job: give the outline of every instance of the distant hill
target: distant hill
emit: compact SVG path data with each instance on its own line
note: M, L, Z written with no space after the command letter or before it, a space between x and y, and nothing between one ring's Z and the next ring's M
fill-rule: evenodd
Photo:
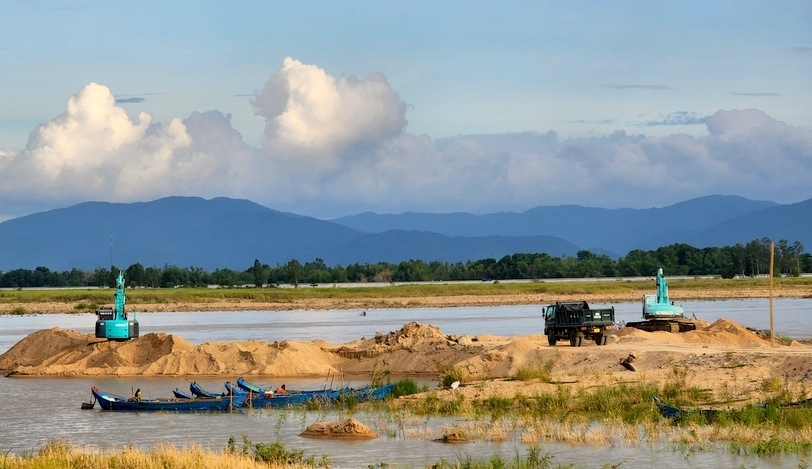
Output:
M397 262L413 259L461 262L521 252L547 252L553 256L576 255L578 247L564 240L549 236L495 236L457 237L425 232L394 230L382 233L366 233L332 222L273 210L249 201L223 198L209 200L193 197L170 197L150 202L126 204L92 202L30 215L0 223L0 270L6 271L21 268L32 269L41 265L53 270L109 268L111 262L122 268L138 262L145 266L200 267L209 271L219 268L248 269L256 258L269 265L283 264L294 258L303 263L319 258L329 265L358 263Z
M137 262L145 266L200 267L209 271L219 268L246 270L257 259L269 265L281 265L295 258L303 263L320 258L329 266L357 263L398 262L413 259L428 261L463 262L517 253L544 252L555 257L576 255L582 249L617 257L636 249L650 250L676 243L686 243L697 247L733 245L763 238L801 242L806 249L812 249L812 199L796 204L784 205L729 196L712 195L661 208L643 209L606 209L575 206L538 207L519 213L495 213L486 215L410 213L398 215L361 214L329 221L276 211L250 201L225 198L170 197L150 202L128 204L91 202L0 222L0 271L43 266L56 270L108 268L111 263L124 268Z
M662 208L640 209L614 209L594 208L570 205L537 207L520 213L507 212L479 215L464 213L434 214L409 212L397 215L379 215L367 212L362 214L334 219L336 223L361 231L374 233L392 229L429 231L452 236L551 236L564 239L584 249L621 256L634 249L649 250L676 243L699 243L714 242L695 247L732 245L765 236L772 237L780 233L812 247L812 232L794 228L796 214L778 215L767 225L752 227L745 232L732 231L714 236L713 229L725 222L749 215L783 207L773 202L751 200L734 196L713 195L694 199ZM807 205L806 218L812 217Z
M766 236L775 242L785 238L791 244L795 241L799 241L804 247L806 252L812 251L812 199L797 203L786 205L780 205L738 216L721 222L691 238L692 242L699 246L715 246L733 238L738 239L743 243Z

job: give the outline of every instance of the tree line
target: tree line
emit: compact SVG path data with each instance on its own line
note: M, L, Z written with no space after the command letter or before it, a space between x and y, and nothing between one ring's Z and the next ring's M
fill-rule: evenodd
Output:
M217 269L210 273L198 267L183 268L172 265L161 267L144 267L139 262L123 269L127 286L155 288L198 287L213 285L228 287L248 285L271 286L282 284L302 285L359 282L392 282L569 278L652 276L662 266L668 276L720 276L724 278L761 276L769 273L772 240L764 238L742 245L698 248L685 244L675 244L648 251L634 250L618 259L586 250L579 251L576 256L553 257L545 253L518 253L497 259L491 258L455 263L436 261L410 260L395 264L386 262L329 266L321 259L303 263L296 259L274 266L263 264L257 259L245 270ZM0 288L114 286L120 266L86 271L75 269L58 273L41 266L33 270L19 269L0 273ZM801 243L782 240L775 244L774 275L798 276L812 272L812 255L805 253Z

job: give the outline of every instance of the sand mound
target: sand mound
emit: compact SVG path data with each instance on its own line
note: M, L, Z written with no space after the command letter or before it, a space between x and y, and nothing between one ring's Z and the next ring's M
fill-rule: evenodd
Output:
M413 321L403 326L400 330L384 335L376 336L375 341L378 344L382 344L392 346L399 344L406 346L412 345L418 342L427 341L442 341L446 340L446 336L436 326L421 324Z
M720 318L712 324L704 321L695 321L697 330L679 334L659 331L655 332L648 332L629 327L625 327L613 333L618 339L618 343L629 343L654 340L663 342L674 343L712 344L729 345L768 345L766 341L750 330L728 319Z
M317 422L307 427L305 431L300 434L300 436L316 438L351 439L374 439L379 437L371 429L362 423L352 418L336 422Z
M50 329L37 331L24 338L0 357L0 369L7 370L20 366L35 366L40 364L47 358L55 356L67 350L74 350L88 345L88 343L96 340L94 336L81 334L71 330L64 330L57 327Z
M630 327L623 327L612 334L618 338L618 343L624 343L650 341L658 341L672 343L684 343L685 341L683 334L675 334L661 331L649 332Z
M193 349L192 345L180 338L162 333L152 333L131 341L121 342L101 340L90 334L86 335L54 328L36 332L26 337L0 357L0 369L11 370L11 374L26 375L57 375L70 376L116 374L160 374L151 372L147 369L168 355L179 353Z
M683 334L685 343L719 344L732 345L768 345L768 342L761 338L753 332L738 324L728 319L720 318L712 324L703 328L688 332Z

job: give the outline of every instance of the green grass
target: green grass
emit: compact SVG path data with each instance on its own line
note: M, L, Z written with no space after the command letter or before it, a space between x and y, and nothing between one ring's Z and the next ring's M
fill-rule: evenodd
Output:
M519 368L511 378L516 380L523 381L538 380L544 382L550 382L552 378L552 370L555 362L551 359L543 362L537 359L530 363Z

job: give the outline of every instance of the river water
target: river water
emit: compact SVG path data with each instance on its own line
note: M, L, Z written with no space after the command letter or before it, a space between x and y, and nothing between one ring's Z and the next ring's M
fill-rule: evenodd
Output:
M244 437L255 443L277 441L315 456L328 455L334 468L368 467L385 463L393 467L425 467L444 459L452 462L468 457L486 460L497 453L506 460L525 455L528 448L517 436L502 443L479 442L463 445L443 445L418 436L436 434L436 428L457 423L452 419L428 418L404 420L361 411L353 416L375 430L381 437L370 441L331 441L302 438L297 435L313 422L344 419L349 415L332 411L272 410L243 410L230 414L173 414L119 413L80 409L80 402L89 401L91 385L115 394L131 395L133 388L140 388L146 397L168 397L174 388L189 389L185 378L0 378L0 451L31 452L52 440L63 439L75 444L109 449L129 444L149 448L162 441L178 445L197 444L219 451L232 436L240 447ZM323 339L336 344L397 330L410 320L435 325L447 334L489 334L511 336L542 333L540 306L383 309L362 310L221 312L138 313L141 333L162 332L178 335L193 344L215 341L263 340L267 341ZM590 467L622 463L623 468L748 467L796 467L804 461L795 456L762 458L732 454L722 448L702 453L671 448L617 444L599 447L543 443L540 450L554 456L553 463ZM95 321L94 314L54 314L46 315L0 316L0 354L33 331L55 327L92 334ZM769 329L769 302L757 300L698 301L681 303L689 314L710 322L723 317L756 329ZM812 337L812 299L775 299L774 310L776 335L798 339ZM592 307L615 307L617 321L640 320L640 304L636 303L596 304ZM324 379L285 379L288 389L319 389L327 385L359 385L359 381L325 383ZM209 390L222 390L223 380L237 377L195 379ZM281 381L258 378L255 383L267 387L280 385ZM435 383L417 380L431 387ZM488 419L477 424L490 425Z

